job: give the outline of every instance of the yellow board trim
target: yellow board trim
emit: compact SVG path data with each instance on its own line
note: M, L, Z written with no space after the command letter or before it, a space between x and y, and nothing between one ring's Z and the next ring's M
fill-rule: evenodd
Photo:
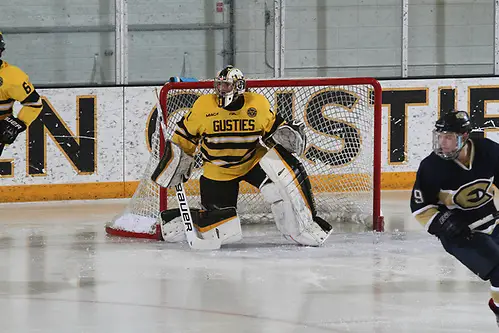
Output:
M0 186L0 202L20 202L43 201L68 200L104 199L117 198L130 198L135 191L139 183L137 180L132 182L110 182L88 183L58 184L30 185ZM416 172L384 172L381 177L381 190L411 190L416 176ZM315 183L328 182L335 184L348 184L349 180L363 176L358 174L356 175L311 175L310 178L313 188ZM243 181L240 188L240 193L256 193L258 190ZM199 190L195 193L186 186L185 189L187 195L199 195ZM191 180L189 183L196 182Z
M36 185L0 186L0 202L20 202L43 201L68 200L102 199L119 198L124 198L131 197L138 186L139 182L100 182L98 183L84 183L62 184Z

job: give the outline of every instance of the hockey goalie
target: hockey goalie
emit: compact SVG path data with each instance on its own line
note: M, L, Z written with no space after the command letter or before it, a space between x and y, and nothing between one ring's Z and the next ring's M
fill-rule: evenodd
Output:
M270 204L274 221L279 231L288 239L307 246L321 246L328 237L333 227L317 215L310 182L303 166L297 157L303 153L306 145L303 122L286 123L283 118L273 112L268 101L263 95L246 91L246 82L242 71L229 65L220 71L214 81L215 93L200 96L186 115L178 122L172 139L166 143L164 153L151 178L162 187L171 188L189 179L194 163L194 155L199 152L203 161L203 174L200 179L201 209L192 209L191 213L196 232L201 239L219 239L222 245L242 240L242 232L237 210L237 202L240 181L245 181L259 189L265 201ZM168 242L177 242L185 239L183 225L178 208L162 211L159 218L163 239Z

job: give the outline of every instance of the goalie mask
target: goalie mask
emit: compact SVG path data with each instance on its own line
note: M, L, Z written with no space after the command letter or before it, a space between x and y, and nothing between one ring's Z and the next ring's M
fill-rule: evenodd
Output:
M3 52L5 49L5 42L2 34L0 31L0 57L1 57Z
M435 128L433 132L433 150L435 154L444 159L449 160L457 158L460 152L467 142L469 137L471 126L468 114L463 111L451 111L438 119L435 125Z
M234 101L241 95L246 91L246 82L243 73L238 69L232 66L227 66L218 73L214 81L214 88L216 93L218 97L218 106L222 108L226 107Z

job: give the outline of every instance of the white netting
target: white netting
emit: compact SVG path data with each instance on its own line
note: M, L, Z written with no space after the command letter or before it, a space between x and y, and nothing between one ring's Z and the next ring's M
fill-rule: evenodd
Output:
M294 119L305 122L308 142L307 149L300 158L310 178L319 216L331 222L352 221L357 223L372 224L373 210L373 170L374 114L373 87L365 84L347 85L316 85L312 79L306 86L293 86L293 80L280 80L278 86L266 87L257 87L268 84L272 80L248 81L249 90L262 94L269 100L271 106L287 121ZM125 212L108 225L108 231L121 230L126 232L152 234L156 233L155 220L164 204L159 205L163 199L169 209L177 206L173 191L160 195L159 187L150 181L150 177L160 158L159 127L156 123L156 131L153 136L151 156L139 186ZM187 112L199 95L213 93L213 89L170 89L161 102L166 108L167 138L171 137L177 121ZM269 205L264 202L258 191L242 181L238 201L238 212L244 222L249 223L270 221L272 217ZM199 186L199 178L202 174L201 159L197 157L197 167L189 181L185 185L185 190L189 198L190 207L200 207Z
M151 176L153 172L160 160L160 123L156 120L154 133L151 139L151 154L138 186L126 209L112 221L106 225L107 232L125 236L139 236L148 238L149 235L153 236L157 235L156 224L156 219L160 212L160 194L162 191L158 185L151 181Z

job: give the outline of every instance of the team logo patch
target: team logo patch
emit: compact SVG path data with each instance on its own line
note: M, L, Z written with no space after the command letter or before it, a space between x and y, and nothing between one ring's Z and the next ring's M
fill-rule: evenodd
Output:
M251 109L250 107L247 111L247 115L252 118L256 116L257 115L257 111L256 109L251 107Z
M493 187L492 189L493 181L493 177L490 179L478 179L470 183L465 184L460 187L453 196L453 202L457 205L463 210L476 209L481 207L493 200L494 196Z
M4 85L3 84L3 79L4 78L0 77L0 86Z

